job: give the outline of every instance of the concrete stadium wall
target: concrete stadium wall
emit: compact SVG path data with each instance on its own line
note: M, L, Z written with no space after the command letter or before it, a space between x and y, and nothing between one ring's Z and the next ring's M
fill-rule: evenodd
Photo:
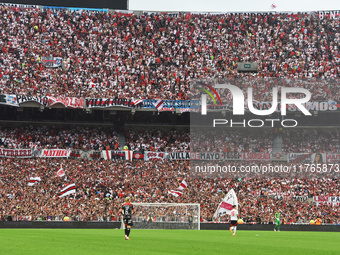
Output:
M0 221L0 228L46 228L79 229L119 229L121 226L121 222L67 222L45 221ZM340 225L281 225L281 231L310 231L333 232L340 232ZM255 230L259 231L263 230L268 231L273 231L274 225L272 224L243 224L238 226L238 230ZM230 225L226 223L201 223L200 227L202 231L203 230L228 230ZM156 228L157 223L150 223L153 225L156 225L151 228ZM164 224L160 227L166 228ZM179 225L176 227L180 227Z

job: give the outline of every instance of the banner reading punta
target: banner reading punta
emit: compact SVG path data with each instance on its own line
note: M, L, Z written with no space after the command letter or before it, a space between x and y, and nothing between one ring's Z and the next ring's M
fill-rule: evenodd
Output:
M232 188L223 199L219 205L213 217L215 219L219 217L225 216L226 215L231 213L229 212L233 209L233 205L236 205L237 209L238 207L238 200L235 192Z
M269 105L268 109L257 109L254 107L253 88L249 87L247 90L247 102L245 98L243 91L237 86L229 84L215 84L214 87L206 85L215 95L204 88L200 88L201 91L206 92L201 94L201 115L207 115L207 95L209 95L213 101L217 106L216 97L223 108L223 104L221 98L216 89L227 89L232 99L232 109L233 115L245 115L246 104L248 110L253 114L259 116L268 116L274 113L277 109L279 105L278 102L278 87L273 87L272 94L272 99L271 106ZM307 116L313 115L308 111L304 105L311 99L311 94L307 89L299 87L285 87L281 86L280 90L281 99L280 106L281 116L287 116L287 109L289 105L293 105L302 112L302 113ZM233 119L228 120L226 119L213 119L213 127L220 126L230 125L230 127L236 126L251 127L261 127L268 123L273 127L276 122L281 123L281 126L286 127L296 127L298 123L295 119L283 119L282 120L278 119L252 119L235 122ZM305 96L301 98L290 98L290 94L301 94Z

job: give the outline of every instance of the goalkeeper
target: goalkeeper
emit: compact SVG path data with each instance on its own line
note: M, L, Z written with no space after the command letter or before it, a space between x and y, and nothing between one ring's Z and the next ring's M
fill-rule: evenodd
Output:
M281 222L280 219L280 214L281 213L277 212L275 214L275 224L274 231L278 231L279 233L280 229Z

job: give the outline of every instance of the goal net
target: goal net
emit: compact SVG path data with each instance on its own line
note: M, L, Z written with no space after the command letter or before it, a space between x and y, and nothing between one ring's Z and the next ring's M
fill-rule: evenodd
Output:
M133 216L133 228L140 229L193 229L200 230L200 204L178 203L133 203L134 208L136 212Z

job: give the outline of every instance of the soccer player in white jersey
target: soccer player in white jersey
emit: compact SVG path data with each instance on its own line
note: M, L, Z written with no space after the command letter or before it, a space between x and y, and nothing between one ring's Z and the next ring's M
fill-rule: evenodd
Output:
M235 236L236 232L236 230L238 222L238 212L236 208L236 205L233 205L233 209L230 212L231 217L230 218L230 222L231 226L229 230L230 232L233 231L233 236Z

